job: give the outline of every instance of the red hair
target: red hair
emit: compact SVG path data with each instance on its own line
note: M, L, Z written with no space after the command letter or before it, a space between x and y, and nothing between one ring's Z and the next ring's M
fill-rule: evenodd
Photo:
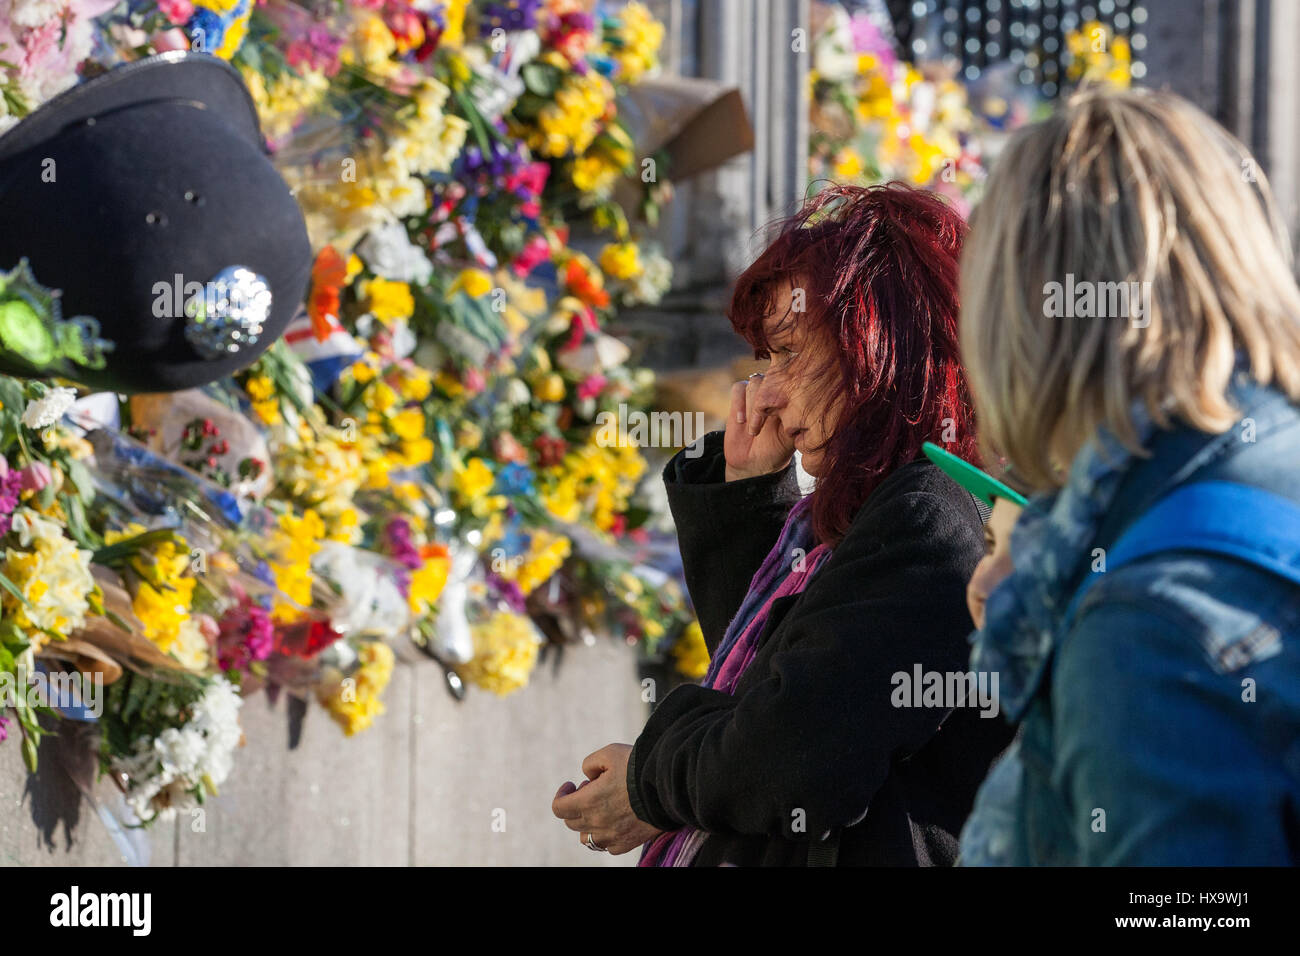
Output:
M842 538L868 496L892 471L922 456L922 443L929 440L977 465L980 461L974 424L974 409L958 349L958 264L967 224L948 204L933 194L898 183L869 187L832 185L806 201L796 214L775 224L775 238L736 282L727 316L761 359L770 355L763 321L772 313L783 286L804 289L806 310L801 318L833 340L839 369L824 369L825 409L844 401L826 444L811 508L817 540L834 544Z

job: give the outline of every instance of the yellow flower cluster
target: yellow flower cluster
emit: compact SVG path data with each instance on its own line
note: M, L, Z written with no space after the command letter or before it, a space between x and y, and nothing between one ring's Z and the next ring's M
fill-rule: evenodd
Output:
M833 167L835 177L839 180L855 180L864 173L865 167L861 155L850 146L846 146L836 154Z
M325 523L315 511L307 509L300 518L289 512L279 515L277 528L272 537L273 558L269 562L278 592L271 616L276 623L288 623L297 619L301 610L312 604L312 583L311 560L318 550L326 535ZM288 597L293 603L283 600L281 595Z
M414 299L408 284L404 282L388 280L381 277L376 277L361 284L360 293L365 301L367 310L378 319L387 324L400 320L410 319L414 312Z
M394 173L413 178L423 173L448 170L461 151L469 128L469 121L443 111L451 91L446 85L430 77L422 77L413 91L414 105L398 115L402 124L397 135L391 138L384 159Z
M434 448L431 439L427 437L427 419L422 409L413 403L422 402L430 394L435 378L431 372L411 363L391 365L381 373L381 359L371 351L348 368L342 377L345 388L350 383L368 386L361 395L361 402L366 411L366 418L357 441L359 458L364 474L360 486L367 489L380 489L389 487L390 472L417 467L432 460Z
M567 71L567 63L559 53L548 53L540 57L566 70L562 84L556 92L554 101L541 108L535 127L528 127L521 131L534 154L553 157L584 154L600 130L602 122L614 98L614 89L608 80L593 69L584 75Z
M253 412L262 423L268 426L274 426L281 421L279 400L276 396L275 387L269 376L262 374L254 374L247 378L244 385L245 390L249 397Z
M490 492L495 482L495 476L482 458L476 457L470 459L462 466L455 468L452 478L453 491L458 504L469 509L477 517L483 518L502 510L508 505L508 499L502 495L492 495Z
M382 139L384 146L367 152L359 145L357 155L344 158L342 167L323 170L287 166L281 171L303 209L313 247L331 243L348 248L368 229L427 211L427 191L421 173L446 172L462 149L469 126L468 121L442 111L450 90L432 77L422 77L411 92L414 102L393 116ZM382 37L393 38L380 17L371 16L367 42L379 44L368 52L377 55L384 47ZM367 69L381 76L400 67L397 62L382 57L374 63L366 62Z
M573 164L571 177L575 187L584 194L605 196L611 191L623 167L615 164L604 151L588 153L575 159Z
M286 69L269 81L259 72L247 66L240 66L240 72L257 108L264 135L273 144L287 139L304 115L322 102L329 88L329 78L321 71L305 71L300 75Z
M629 280L637 278L642 273L643 269L639 256L639 249L635 242L628 241L619 243L611 243L605 246L601 252L599 259L600 268L607 274L619 280Z
M413 615L421 617L432 612L447 582L451 565L450 557L446 555L434 555L425 558L422 566L413 572L410 578L408 604Z
M587 444L569 452L561 465L545 469L540 490L540 496L545 508L562 521L577 521L585 512L596 528L608 532L612 527L616 516L628 508L628 500L646 469L646 462L638 449L630 442L622 441L606 446L598 444L594 432Z
M206 661L206 655L195 662L191 609L196 582L191 572L190 554L184 540L177 536L148 545L131 559L131 568L143 579L136 584L132 602L132 610L144 626L144 636L165 652L184 651L189 664L197 664L200 670ZM105 543L110 545L143 533L148 529L133 522L123 531L109 531L105 536Z
M630 1L619 13L620 26L618 32L620 43L610 45L608 55L618 63L617 75L620 82L634 84L657 65L657 54L664 38L664 27L642 3Z
M484 270L475 268L465 268L460 271L452 282L447 288L444 297L449 300L457 291L464 291L469 298L479 298L487 295L493 288L492 276Z
M326 537L349 544L356 542L360 517L351 502L367 477L360 437L347 434L344 430L321 424L314 430L304 424L300 429L298 443L284 443L277 451L277 470L281 492L298 506L312 509L327 529Z
M698 680L706 675L710 661L710 656L702 634L702 630L697 620L692 620L672 649L678 671L691 680Z
M516 583L524 595L528 595L557 572L572 551L571 539L542 529L532 532L529 548L520 561L507 562L500 571L501 576Z
M1067 48L1072 58L1066 73L1069 79L1086 83L1095 82L1126 88L1131 85L1132 55L1127 38L1114 36L1108 27L1097 21L1089 21L1079 29L1068 33L1066 37Z
M395 663L395 655L389 646L381 642L367 642L359 649L360 667L356 674L331 687L320 690L317 697L349 737L371 726L375 718L386 711L380 697L391 679Z
M473 659L457 668L462 677L500 696L504 696L526 685L538 657L540 643L529 618L504 610L493 612L486 621L471 626L474 649Z
M0 618L12 618L37 651L45 644L48 637L42 630L49 630L64 638L82 625L90 608L89 596L97 588L90 570L91 552L78 549L73 541L64 536L61 525L45 518L28 508L19 508L13 514L12 529L18 536L19 549L7 548L2 562L5 575L17 587L27 602L26 606L6 590L0 593Z

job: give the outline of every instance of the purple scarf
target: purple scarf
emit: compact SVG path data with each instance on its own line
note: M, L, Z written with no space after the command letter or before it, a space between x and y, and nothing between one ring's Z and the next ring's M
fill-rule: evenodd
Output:
M778 598L801 593L831 550L824 544L811 547L814 541L809 513L811 498L806 496L792 508L777 542L753 578L748 593L715 652L702 686L731 694L755 655L759 636L763 630L773 602ZM689 827L659 834L645 845L638 867L689 867L708 833ZM790 558L797 548L806 552L799 567L791 570Z

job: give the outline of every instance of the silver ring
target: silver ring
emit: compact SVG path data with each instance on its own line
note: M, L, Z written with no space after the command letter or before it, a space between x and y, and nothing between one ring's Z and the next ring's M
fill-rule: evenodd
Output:
M605 848L599 846L595 844L593 834L589 833L586 843L589 849L601 852L605 852Z
M764 378L764 373L760 372L755 372L747 376L747 380L751 380L756 377L760 378Z

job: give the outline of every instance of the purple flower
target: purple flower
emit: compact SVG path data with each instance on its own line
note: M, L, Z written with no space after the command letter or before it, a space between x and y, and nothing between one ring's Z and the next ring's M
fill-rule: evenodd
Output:
M22 481L22 472L8 471L0 479L0 538L9 533L11 526L11 514L18 504Z
M404 517L396 517L389 521L384 530L386 550L389 556L406 567L415 570L423 566L423 562L416 547L412 544L410 525Z
M511 32L531 30L537 26L537 13L543 0L499 0L484 4L479 15L480 32L483 37L491 36L494 30L499 28Z
M491 570L487 575L487 580L495 593L514 613L522 615L527 613L525 596L516 582L507 580Z

